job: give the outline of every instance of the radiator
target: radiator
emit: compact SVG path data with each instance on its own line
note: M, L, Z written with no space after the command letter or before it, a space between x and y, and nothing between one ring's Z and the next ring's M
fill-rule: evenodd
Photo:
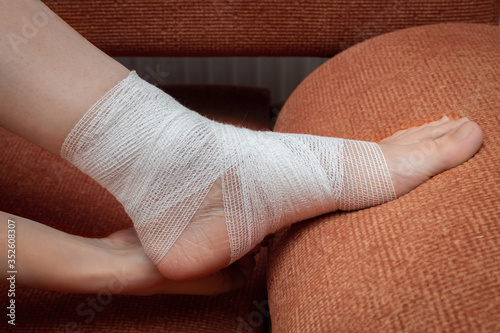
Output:
M322 58L290 57L228 57L206 58L146 58L118 57L117 60L130 69L135 69L142 78L155 85L172 84L201 84L232 85L262 87L269 89L271 93L271 104L280 104L284 102L302 80L315 69L328 59Z

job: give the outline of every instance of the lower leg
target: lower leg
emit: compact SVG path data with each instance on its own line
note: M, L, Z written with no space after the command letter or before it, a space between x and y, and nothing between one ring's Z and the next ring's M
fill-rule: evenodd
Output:
M70 131L89 108L111 88L128 75L128 70L102 52L81 36L40 1L32 0L6 1L2 0L0 14L0 101L0 125L12 132L58 155L62 144Z

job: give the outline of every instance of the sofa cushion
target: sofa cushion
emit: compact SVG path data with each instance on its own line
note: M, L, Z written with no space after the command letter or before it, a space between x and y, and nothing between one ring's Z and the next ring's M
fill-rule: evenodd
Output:
M485 25L465 24L442 24L408 29L384 35L359 44L331 59L307 78L286 102L274 130L377 141L399 130L441 118L445 114L454 118L466 116L478 123L484 131L484 145L472 159L460 166L442 173L399 199L376 207L354 212L338 212L297 224L280 233L270 249L268 279L269 301L274 332L491 332L500 330L500 187L500 28Z

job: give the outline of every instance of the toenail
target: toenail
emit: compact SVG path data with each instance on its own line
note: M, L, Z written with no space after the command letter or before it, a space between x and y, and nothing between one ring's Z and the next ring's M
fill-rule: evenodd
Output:
M466 117L464 117L460 119L460 121L465 122L469 121L470 120Z
M457 129L456 136L461 139L465 139L471 132L472 131L472 127L471 124L464 124L463 126L462 124L458 130Z

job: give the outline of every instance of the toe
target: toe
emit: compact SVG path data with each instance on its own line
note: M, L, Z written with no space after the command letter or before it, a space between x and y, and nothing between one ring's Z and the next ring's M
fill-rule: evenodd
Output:
M441 155L442 165L442 169L444 170L455 167L463 163L472 157L480 148L483 140L483 134L481 128L476 123L469 121L464 121L455 130L437 139L436 142Z
M434 126L440 125L450 120L450 118L445 115L440 119L429 123L429 125Z
M436 139L448 133L452 132L462 125L465 122L469 120L467 118L463 118L458 120L449 120L435 125L422 128L421 130L425 132L423 137L420 139Z
M405 130L399 130L389 137L382 140L381 142L389 142L397 139L398 140L404 138L408 139L403 144L411 144L416 143L424 139L435 139L447 133L460 125L460 123L456 121L451 121L449 117L444 116L440 119L420 126L410 128Z
M429 123L425 125L411 129L406 133L398 138L402 143L407 144L416 144L423 141L428 140L435 140L447 134L456 131L463 123L469 121L465 118L457 120L452 120L444 121L438 124L432 125Z
M417 132L421 132L423 130L427 130L430 128L439 126L445 124L451 120L446 116L443 116L441 119L423 124L423 125L412 127L408 129L405 131L408 136Z

